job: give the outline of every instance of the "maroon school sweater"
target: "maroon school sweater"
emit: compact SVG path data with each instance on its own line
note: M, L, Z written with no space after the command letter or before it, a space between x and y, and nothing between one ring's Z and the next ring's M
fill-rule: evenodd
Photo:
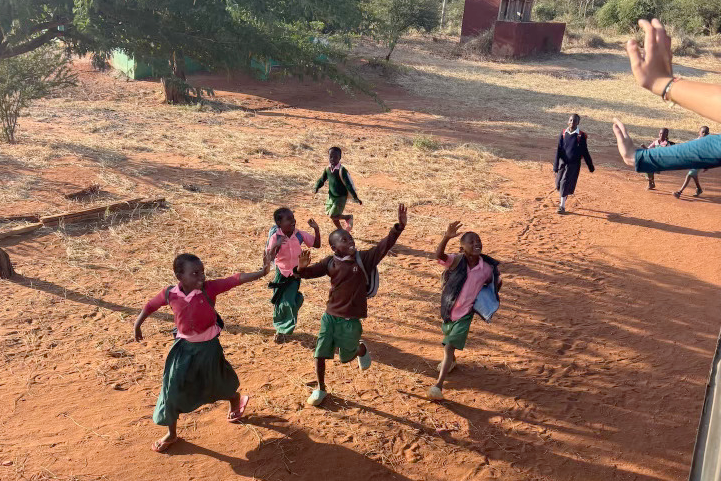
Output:
M331 283L326 311L330 315L345 318L367 318L366 278L360 268L356 263L353 255L353 259L342 261L332 256L328 256L319 262L302 269L298 267L297 272L302 279L316 278L329 275ZM370 274L371 270L376 267L394 245L403 229L397 222L391 229L389 235L372 248L359 253L366 272Z

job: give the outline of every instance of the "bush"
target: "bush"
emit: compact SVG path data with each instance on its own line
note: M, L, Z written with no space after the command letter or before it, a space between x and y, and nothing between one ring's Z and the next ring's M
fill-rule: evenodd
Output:
M627 31L635 29L639 19L648 19L660 17L663 10L660 0L610 0L596 13L596 18L600 27L615 27L622 31Z
M468 40L457 47L457 54L464 58L486 57L490 56L492 49L494 33L493 29L488 29L481 32L476 36L472 37Z
M619 0L609 0L596 12L596 18L599 26L608 28L611 27L617 27L619 24Z
M667 17L668 22L680 30L694 34L699 34L712 35L717 33L721 33L721 0L672 0Z
M413 146L418 149L424 151L428 152L438 150L440 147L440 142L430 136L420 135L415 137L413 141Z
M672 51L673 55L680 56L699 57L703 51L694 37L683 33L672 38Z
M552 20L557 17L559 12L556 9L556 5L551 3L536 3L533 8L532 16L535 20L541 22L547 22Z
M584 37L584 45L589 48L596 49L606 48L608 46L605 40L601 36L594 34L590 34Z
M366 4L365 9L372 19L370 29L374 36L385 43L389 50L385 58L389 60L392 53L400 38L412 28L429 32L438 27L440 23L440 4L435 0L371 0Z
M106 52L96 52L91 55L91 65L94 70L102 72L106 71L109 67L108 61L110 56L110 54Z
M62 88L76 84L76 75L70 72L70 61L64 52L59 51L50 46L45 46L25 54L0 60L0 119L2 126L0 137L12 144L15 140L15 134L18 118L22 109L27 108L32 101L52 94Z

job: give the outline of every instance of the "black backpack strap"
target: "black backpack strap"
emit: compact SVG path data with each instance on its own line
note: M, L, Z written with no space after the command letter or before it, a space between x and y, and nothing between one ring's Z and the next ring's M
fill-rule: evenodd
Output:
M366 280L366 285L368 285L370 281L364 265L363 264L359 251L356 251L355 256L356 263L358 264L360 268L363 273Z
M170 292L173 288L175 286L171 285L164 290L165 301L168 306L169 304L169 300Z
M216 321L217 323L220 327L222 330L224 327L224 323L221 317L215 308L215 304L214 302L207 293L205 289L204 284L201 290L201 292L213 310L216 315Z

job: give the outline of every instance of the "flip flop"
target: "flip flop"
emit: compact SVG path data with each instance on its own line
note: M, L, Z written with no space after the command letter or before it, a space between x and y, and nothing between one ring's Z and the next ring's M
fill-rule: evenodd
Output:
M168 441L164 441L156 440L151 446L151 450L157 453L162 453L166 451L166 450L181 438L177 437L175 439Z
M238 409L234 411L228 413L227 419L229 423L239 423L244 413L245 408L249 401L249 396L243 395L240 399L240 404Z

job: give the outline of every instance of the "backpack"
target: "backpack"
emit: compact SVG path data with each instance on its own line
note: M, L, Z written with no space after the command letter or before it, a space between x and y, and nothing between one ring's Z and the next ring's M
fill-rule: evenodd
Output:
M348 193L349 197L351 190L345 182L345 181L343 177L343 172L345 171L348 175L348 177L350 181L354 191L355 191L355 187L349 173L347 171L344 166L341 166L339 170L339 177L342 184L346 189ZM330 167L326 167L327 174L329 177L332 173Z
M379 275L377 267L374 267L371 271L369 276L363 264L359 251L356 251L355 256L355 262L360 268L363 273L366 280L366 294L367 298L372 298L377 294L379 285ZM333 262L333 257L331 257L328 263L328 270Z
M216 314L216 322L220 329L224 329L224 322L219 314L215 309L215 304L207 293L204 286L201 291L206 300ZM169 300L170 292L174 286L170 285L164 290L166 304L170 305L169 304ZM173 338L176 338L178 330L175 326L172 331Z

